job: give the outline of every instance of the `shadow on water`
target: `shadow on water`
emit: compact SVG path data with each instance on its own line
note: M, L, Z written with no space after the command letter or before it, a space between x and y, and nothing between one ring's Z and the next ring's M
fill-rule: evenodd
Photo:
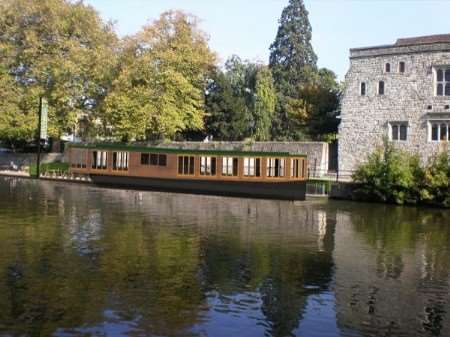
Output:
M297 203L102 189L93 187L0 178L0 336L342 336L412 336L448 336L450 331L447 321L449 272L449 215L441 211L336 202L312 201Z

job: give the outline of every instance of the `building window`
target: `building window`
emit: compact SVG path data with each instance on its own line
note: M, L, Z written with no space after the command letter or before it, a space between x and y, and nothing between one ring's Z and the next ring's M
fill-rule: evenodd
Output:
M216 174L216 158L214 157L201 157L200 160L200 174L202 175L211 176L215 176Z
M385 66L385 71L386 73L390 73L391 69L391 67L390 63L386 63Z
M127 152L113 152L113 170L128 170L129 160L129 153Z
M163 154L150 154L142 153L141 156L141 165L163 166L167 166L167 155Z
M408 123L404 122L392 122L394 123L390 123L390 139L393 141L405 141L407 140L408 128Z
M405 67L406 69L405 65L405 62L399 62L399 72L401 73L405 73Z
M385 82L383 81L379 81L378 88L378 94L380 95L384 95L385 93Z
M446 69L442 68L440 69L436 69L436 95L439 96L450 96L450 68Z
M92 154L92 168L95 169L107 169L107 152L105 151L93 151Z
M248 157L244 158L244 176L249 177L260 177L261 175L261 163L260 158L246 158Z
M87 152L86 150L78 149L72 149L71 152L71 167L74 168L83 168L83 169L87 167Z
M277 158L270 158L268 159L267 160L267 177L284 177L285 175L285 159Z
M432 141L439 142L445 142L450 141L450 121L434 121L429 123L430 136L430 140Z
M238 158L228 157L223 157L222 160L222 176L238 176Z
M294 178L304 178L305 176L305 160L303 159L291 159L291 177Z
M193 156L179 156L178 159L178 174L181 175L194 175L195 169L195 160Z
M365 96L366 94L366 84L365 82L361 82L360 87L360 92L361 96Z

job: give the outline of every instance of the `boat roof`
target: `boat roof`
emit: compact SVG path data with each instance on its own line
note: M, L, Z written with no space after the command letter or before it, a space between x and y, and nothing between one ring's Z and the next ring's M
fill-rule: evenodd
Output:
M164 145L158 146L151 146L139 144L109 143L70 143L68 147L86 149L112 150L147 153L183 154L203 155L202 154L208 155L225 156L246 156L269 157L306 157L306 154L301 154L288 152L268 151L250 151L239 149L234 150L216 149L203 149L177 148L164 147Z

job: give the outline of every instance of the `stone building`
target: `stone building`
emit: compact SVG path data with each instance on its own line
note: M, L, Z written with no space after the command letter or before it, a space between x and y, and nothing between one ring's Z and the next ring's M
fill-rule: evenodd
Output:
M449 151L450 130L450 34L398 39L396 44L354 49L350 49L350 69L346 76L346 85L342 104L341 123L339 129L339 169L342 175L349 174L358 167L377 146L381 145L385 137L401 148L412 153L419 153L424 163L437 151Z

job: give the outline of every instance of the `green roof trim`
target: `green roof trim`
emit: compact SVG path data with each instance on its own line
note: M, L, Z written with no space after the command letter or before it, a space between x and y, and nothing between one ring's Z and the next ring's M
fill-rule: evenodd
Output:
M98 144L81 144L71 143L67 145L73 148L107 150L114 150L134 152L151 153L183 154L203 155L202 154L208 155L225 156L248 156L271 157L306 157L306 155L300 154L294 154L287 152L252 151L236 150L218 150L214 149L210 150L194 149L171 148L155 147L151 147L139 145L133 145L112 143Z

